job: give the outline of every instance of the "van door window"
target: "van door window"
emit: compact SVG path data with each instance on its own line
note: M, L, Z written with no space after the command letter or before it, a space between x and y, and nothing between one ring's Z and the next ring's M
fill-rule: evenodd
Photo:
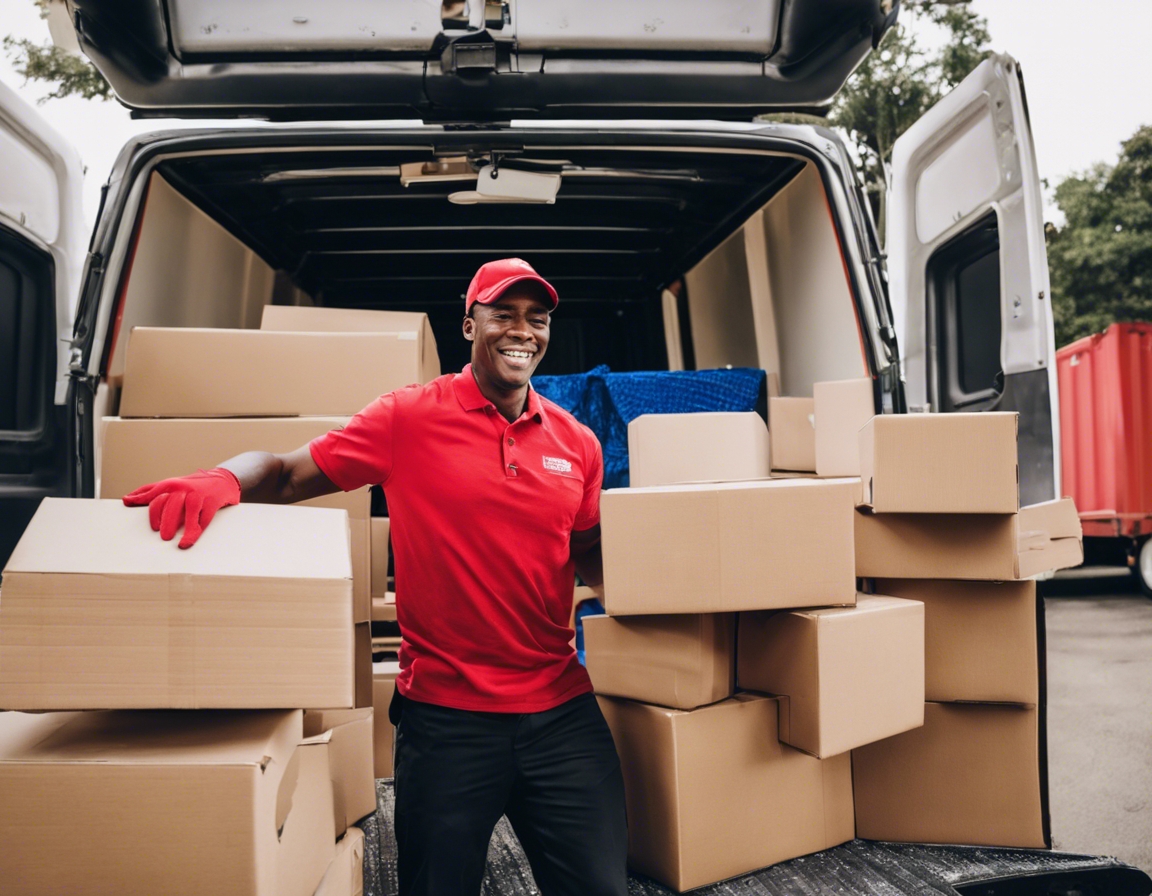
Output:
M992 213L934 252L927 267L931 312L934 316L936 389L934 404L942 411L982 409L995 402L1003 392L1004 376L1001 360L1001 336L1000 246L996 218Z
M0 434L31 447L48 436L51 398L50 390L54 377L54 324L53 261L51 256L12 234L0 229ZM29 461L24 451L13 454L0 451L0 473L24 473Z

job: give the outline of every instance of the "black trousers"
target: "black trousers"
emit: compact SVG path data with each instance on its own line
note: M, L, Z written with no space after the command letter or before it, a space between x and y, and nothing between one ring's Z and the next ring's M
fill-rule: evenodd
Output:
M545 712L522 714L475 712L442 707L397 697L390 714L398 721L395 745L395 830L398 848L399 896L479 896L489 842L499 817L506 814L528 858L536 883L543 896L626 896L626 826L623 781L613 739L593 695L587 693Z

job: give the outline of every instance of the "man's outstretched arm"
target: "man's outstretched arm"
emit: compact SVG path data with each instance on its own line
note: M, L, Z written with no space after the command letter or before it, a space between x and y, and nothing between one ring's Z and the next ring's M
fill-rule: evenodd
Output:
M229 459L216 468L143 486L123 498L127 506L148 506L150 522L154 531L158 531L164 540L172 540L182 525L184 532L178 547L191 548L220 509L243 501L259 503L292 503L336 492L340 490L316 464L307 445L289 453L248 452Z

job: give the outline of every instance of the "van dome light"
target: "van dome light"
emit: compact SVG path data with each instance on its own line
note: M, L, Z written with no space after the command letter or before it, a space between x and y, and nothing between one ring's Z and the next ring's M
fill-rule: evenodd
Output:
M547 174L502 167L498 171L493 165L484 165L477 175L477 189L473 191L461 191L449 194L448 199L455 204L503 203L554 204L561 180L561 174Z
M466 156L443 157L434 161L407 163L401 164L399 172L401 185L407 187L413 183L431 183L476 180L477 172Z

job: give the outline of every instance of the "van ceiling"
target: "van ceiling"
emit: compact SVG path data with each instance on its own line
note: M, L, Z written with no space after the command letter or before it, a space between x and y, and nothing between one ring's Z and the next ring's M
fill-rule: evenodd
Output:
M563 174L556 204L455 205L447 194L475 187L462 181L400 183L399 165L437 160L431 148L403 148L214 154L165 160L158 169L174 186L322 304L327 306L426 311L432 320L445 370L459 369L467 359L467 346L459 336L463 293L479 264L511 254L525 259L556 286L562 301L554 320L552 343L540 373L577 372L605 362L617 370L665 368L667 364L659 293L745 221L800 170L804 161L788 156L589 148L532 148L501 158L500 165ZM487 150L473 146L469 156L477 163L491 158Z

